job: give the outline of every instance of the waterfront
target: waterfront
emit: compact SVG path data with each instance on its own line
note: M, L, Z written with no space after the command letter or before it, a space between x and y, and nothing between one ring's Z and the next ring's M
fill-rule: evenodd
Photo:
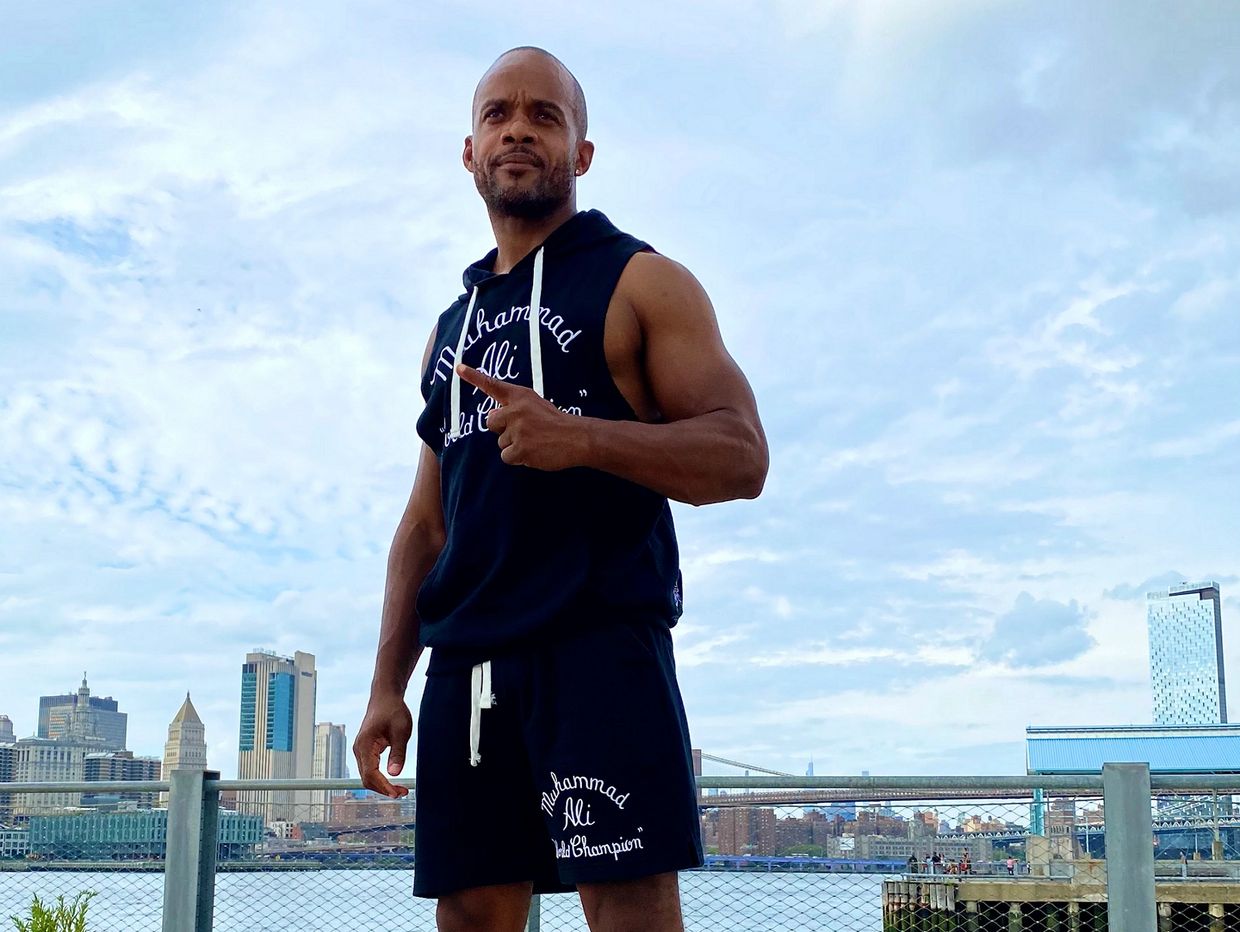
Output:
M225 873L217 875L214 932L323 932L384 928L385 932L434 932L434 904L411 896L412 870L325 870L271 873ZM778 873L695 871L680 875L686 928L703 932L880 932L882 874ZM8 925L8 917L26 908L35 893L45 900L63 893L67 900L82 889L99 891L90 908L89 932L157 932L161 927L163 874L113 872L0 872L0 923ZM587 932L576 895L543 896L541 929L545 932Z

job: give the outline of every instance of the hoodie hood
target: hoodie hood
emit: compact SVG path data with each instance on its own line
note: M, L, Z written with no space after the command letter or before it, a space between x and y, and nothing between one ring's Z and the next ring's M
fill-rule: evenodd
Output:
M600 211L591 209L576 213L549 234L540 246L534 248L514 266L508 275L518 275L532 267L537 253L543 251L547 257L564 256L604 239L624 235ZM466 293L462 300L476 287L498 276L493 271L499 248L494 248L482 258L471 264L464 270L462 278Z
M597 209L577 212L549 234L543 242L520 260L506 275L520 277L529 269L531 273L531 288L528 311L531 387L541 397L545 397L541 339L541 317L544 311L541 301L544 262L548 256L556 263L570 260L573 253L613 236L625 236ZM462 359L480 289L488 281L503 277L492 272L498 253L497 247L480 260L467 267L463 275L463 281L468 291L468 303L456 345L455 359ZM450 384L450 438L455 440L460 438L461 380L454 365Z

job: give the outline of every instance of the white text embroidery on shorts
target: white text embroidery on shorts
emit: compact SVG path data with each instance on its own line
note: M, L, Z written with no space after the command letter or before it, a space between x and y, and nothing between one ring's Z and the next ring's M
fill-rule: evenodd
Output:
M599 778L578 775L559 778L554 772L550 772L552 790L541 794L541 809L551 818L556 818L559 801L563 800L561 831L596 826L592 804L604 799L622 811L629 798L630 793L621 793L617 787ZM578 834L568 839L556 842L556 857L560 858L612 856L616 861L622 853L643 849L641 838L626 838L595 844L584 834Z
M610 855L617 861L620 854L642 849L642 844L639 838L626 839L622 838L618 841L594 845L589 844L585 836L577 835L566 842L556 842L556 856L561 859L575 857L596 857Z
M628 793L621 794L617 788L598 778L581 776L570 776L560 780L554 772L550 772L553 791L541 793L541 807L549 817L553 815L558 800L564 791L592 791L600 794L615 804L617 808L622 809L629 797Z

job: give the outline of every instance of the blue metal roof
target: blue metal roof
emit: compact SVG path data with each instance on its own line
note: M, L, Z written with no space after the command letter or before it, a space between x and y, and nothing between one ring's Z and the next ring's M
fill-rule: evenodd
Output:
M1048 774L1100 773L1103 763L1120 762L1145 762L1154 773L1195 773L1240 772L1240 735L1194 735L1087 737L1027 737L1027 765L1029 773Z

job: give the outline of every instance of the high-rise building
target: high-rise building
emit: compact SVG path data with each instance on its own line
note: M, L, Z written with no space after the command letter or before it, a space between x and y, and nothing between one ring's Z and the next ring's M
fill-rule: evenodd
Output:
M769 856L775 853L777 844L776 817L774 808L736 807L721 810L718 819L717 840L720 854L755 854L761 856Z
M84 758L84 781L155 781L160 779L160 759L153 757L136 757L131 750L90 752ZM109 790L97 793L84 793L80 801L83 806L115 807L127 804L126 808L150 808L154 805L157 794L153 792L129 792Z
M197 771L203 771L207 768L205 733L205 727L194 707L188 691L186 698L168 727L168 735L162 760L162 775L157 779L170 780L170 772L175 769ZM168 793L162 793L160 802L167 804Z
M12 744L16 739L13 725L9 716L0 714L0 744Z
M102 738L66 736L57 739L34 737L20 739L14 744L13 779L17 782L82 782L85 778L85 758L90 753L110 750ZM13 794L12 814L19 817L43 814L58 808L80 806L81 793L67 793Z
M168 736L165 746L162 762L162 779L167 780L171 771L175 769L201 771L207 768L205 732L205 727L192 703L189 692L186 698L168 727Z
M0 742L0 783L10 782L14 781L16 757L16 746L12 743ZM8 793L0 793L0 829L12 822L13 795Z
M291 659L265 650L257 650L247 654L242 668L238 779L310 778L312 774L317 677L314 655L297 650ZM241 811L260 814L269 821L316 821L321 812L322 792L289 790L272 792L249 791L238 794L238 806Z
M348 749L345 725L326 722L319 722L315 727L312 774L313 778L345 779L349 777L347 762ZM345 791L328 790L323 793L321 804L321 813L318 820L330 822L332 799Z
M103 739L107 749L122 750L126 745L127 714L118 711L118 703L111 697L91 697L85 673L77 693L40 697L37 737L52 739L71 737Z
M315 727L313 774L314 778L343 779L348 778L346 729L344 725L327 722L320 722Z
M1227 722L1220 596L1217 582L1186 583L1147 595L1147 608L1154 723L1162 725L1218 724Z

